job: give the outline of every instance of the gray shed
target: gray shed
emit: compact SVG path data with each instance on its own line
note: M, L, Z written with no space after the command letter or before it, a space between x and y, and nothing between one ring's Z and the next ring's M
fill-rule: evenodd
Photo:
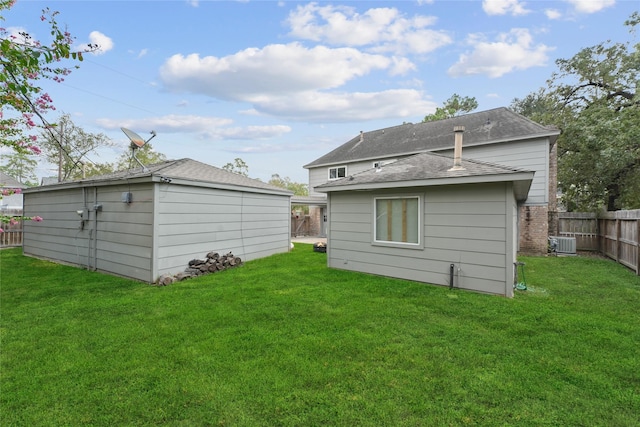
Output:
M204 257L209 251L230 252L246 261L288 251L290 247L290 191L276 187L190 159L179 159L98 177L32 188L24 190L24 209L27 216L40 215L44 222L25 222L23 250L26 254L153 283L162 274L175 274L184 270L191 259Z
M518 204L526 200L534 176L534 172L472 160L461 160L461 168L453 168L453 158L431 153L422 153L373 169L317 186L316 191L327 193L328 211L328 244L327 255L329 267L393 277L513 297L514 266L518 244Z

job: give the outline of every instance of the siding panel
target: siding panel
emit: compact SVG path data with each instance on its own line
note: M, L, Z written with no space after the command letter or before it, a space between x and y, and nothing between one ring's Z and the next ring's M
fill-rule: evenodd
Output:
M25 243L23 247L25 254L32 255L147 281L151 278L149 254L152 246L151 230L152 218L151 200L153 192L150 184L118 184L106 187L94 187L63 189L25 194L25 215L39 215L45 218L43 222L25 224ZM87 208L89 218L80 230L80 218L75 211ZM129 204L121 202L122 192L133 192L133 202ZM102 205L102 210L97 212L93 209L95 205Z
M513 167L535 172L532 184L526 204L536 205L548 203L549 173L548 167L549 151L549 144L547 138L538 138L524 141L508 142L471 146L463 146L462 156L466 159L473 159L505 166ZM328 181L327 176L328 166L309 169L309 182L310 194L316 196L324 195L314 191L314 187ZM372 168L372 160L347 163L347 173L352 174ZM434 151L444 155L453 156L453 149ZM396 155L393 159L399 159Z
M204 257L208 251L232 252L246 261L289 250L290 238L290 200L288 196L278 196L195 187L182 187L168 186L162 190L158 201L157 274L174 274L183 270L191 259Z
M505 294L505 278L509 277L508 270L514 268L506 263L507 239L511 237L507 230L513 220L505 214L513 196L507 183L492 183L462 186L430 187L403 191L399 189L395 194L415 194L424 191L424 249L398 248L372 244L371 225L374 193L350 192L330 192L329 214L331 219L329 236L328 266L334 268L344 269L448 286L450 264L454 263L456 273L455 286L476 291Z

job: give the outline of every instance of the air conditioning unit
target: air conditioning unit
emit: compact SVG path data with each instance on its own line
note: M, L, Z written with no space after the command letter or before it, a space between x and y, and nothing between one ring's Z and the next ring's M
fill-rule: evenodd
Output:
M576 237L568 237L550 236L551 243L552 241L552 247L555 246L555 251L557 254L568 255L576 255ZM556 245L553 245L554 241Z

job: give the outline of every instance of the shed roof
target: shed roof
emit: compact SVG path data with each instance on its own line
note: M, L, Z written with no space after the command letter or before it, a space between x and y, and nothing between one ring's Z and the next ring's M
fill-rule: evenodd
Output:
M361 160L379 159L428 151L435 151L453 148L454 142L452 135L454 126L465 126L464 145L469 146L523 140L541 137L557 138L560 132L558 129L541 125L504 107L498 108L436 121L412 124L411 123L362 133L327 154L304 166L308 168L344 163Z
M377 168L370 169L338 180L328 182L315 187L315 191L328 193L334 191L363 190L416 187L442 185L513 181L515 185L516 198L521 201L526 199L535 172L473 160L462 159L461 164L463 169L453 170L453 158L435 153L420 153Z
M171 160L155 164L98 176L93 176L82 180L66 181L41 187L33 188L29 191L45 191L49 189L64 187L72 187L96 185L109 185L121 180L126 180L162 182L178 184L198 184L220 188L250 191L286 195L292 195L291 191L265 183L259 180L251 178L188 158Z

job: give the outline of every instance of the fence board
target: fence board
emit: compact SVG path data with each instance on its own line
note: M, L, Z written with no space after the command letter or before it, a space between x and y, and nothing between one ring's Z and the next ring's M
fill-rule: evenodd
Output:
M558 217L559 225L559 236L564 237L574 237L576 240L576 249L584 251L598 251L599 245L598 220L594 214L588 213L560 212Z
M563 212L559 213L559 236L576 237L576 245L578 250L596 250L633 270L640 276L640 210L607 212L598 217L594 214L588 213L569 213Z
M17 220L17 222L13 224L9 222L0 222L0 227L3 231L0 235L0 247L6 247L21 246L23 239L23 220ZM8 216L21 216L23 211L14 211L10 210L8 211L3 211L2 214Z

